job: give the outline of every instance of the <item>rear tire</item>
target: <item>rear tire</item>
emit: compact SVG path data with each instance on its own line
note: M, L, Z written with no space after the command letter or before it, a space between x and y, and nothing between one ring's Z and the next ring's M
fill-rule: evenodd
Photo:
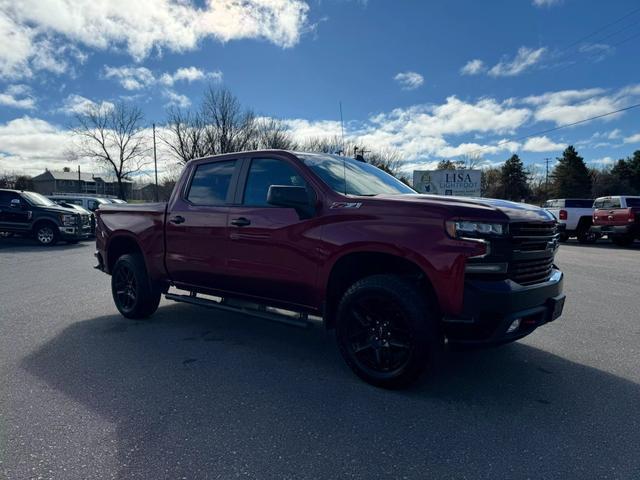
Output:
M634 242L634 237L631 235L616 235L618 236L613 236L612 235L611 240L615 245L624 247L629 246Z
M348 366L363 380L375 386L392 389L403 388L415 381L435 360L442 346L442 338L438 333L438 316L434 307L428 304L425 294L415 283L395 275L374 275L357 281L347 290L339 304L337 314L336 333L339 349Z
M113 299L119 312L125 317L132 319L143 319L149 317L157 310L161 295L160 290L152 286L146 268L143 257L139 254L127 254L122 256L117 260L113 269L111 282Z
M43 222L36 225L34 232L34 236L37 242L42 246L51 246L55 245L58 241L59 237L59 231L58 227L54 224L50 222Z

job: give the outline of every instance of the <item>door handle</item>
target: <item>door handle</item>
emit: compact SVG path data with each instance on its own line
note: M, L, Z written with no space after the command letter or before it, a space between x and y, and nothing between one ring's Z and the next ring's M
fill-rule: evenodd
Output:
M241 217L233 219L230 221L231 225L232 225L240 227L247 226L251 224L250 220L244 217Z
M174 224L180 224L185 222L185 218L179 215L170 219L169 221Z

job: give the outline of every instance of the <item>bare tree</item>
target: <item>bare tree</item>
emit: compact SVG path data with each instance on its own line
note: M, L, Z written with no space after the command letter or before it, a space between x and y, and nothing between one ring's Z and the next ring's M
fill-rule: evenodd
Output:
M205 127L205 134L204 141L206 146L207 154L220 154L247 150L256 132L255 114L249 109L244 109L237 98L228 88L209 86L204 97L201 114Z
M181 164L185 163L192 159L206 156L209 152L205 141L206 135L206 130L202 114L178 108L170 108L167 113L167 118L166 131L160 137Z
M112 106L96 105L89 108L76 116L76 125L71 129L77 141L75 156L92 159L109 171L117 180L120 198L125 199L126 193L123 182L128 179L135 173L140 171L150 161L146 158L149 148L144 134L143 123L144 118L141 109L135 106L120 102Z
M296 142L292 138L291 134L285 123L278 119L267 117L256 119L254 134L251 144L251 149L273 149L296 150L298 146Z

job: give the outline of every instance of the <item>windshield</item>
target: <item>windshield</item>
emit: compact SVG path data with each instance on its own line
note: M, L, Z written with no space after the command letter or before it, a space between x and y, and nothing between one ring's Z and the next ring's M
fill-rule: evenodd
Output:
M56 203L44 196L40 194L32 192L22 192L21 194L31 205L47 207L48 206L55 206Z
M367 196L373 196L381 194L412 194L416 192L394 177L380 169L369 164L346 157L327 154L299 154L298 157L335 192L343 194Z

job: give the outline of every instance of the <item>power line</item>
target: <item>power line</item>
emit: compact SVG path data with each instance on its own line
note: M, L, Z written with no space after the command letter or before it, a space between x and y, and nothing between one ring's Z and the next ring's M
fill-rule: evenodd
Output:
M466 152L466 155L470 155L488 148L494 148L509 143L549 133L562 129L585 123L593 120L605 117L640 107L640 102L617 110L594 116L574 122L529 134L501 141L493 145L486 145L472 151Z
M574 46L575 46L608 28L620 22L638 12L640 12L640 8L636 8L619 18L595 30L574 42L570 44L561 50L561 53L569 49Z

